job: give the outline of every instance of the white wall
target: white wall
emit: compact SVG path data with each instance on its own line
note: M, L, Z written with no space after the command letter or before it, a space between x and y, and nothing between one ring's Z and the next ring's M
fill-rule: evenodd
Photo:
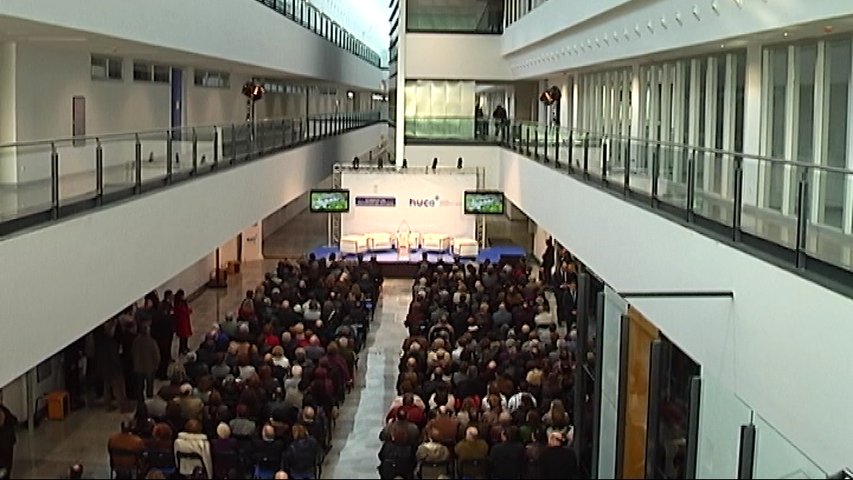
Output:
M282 73L320 79L378 91L381 85L382 71L253 0L237 0L212 4L205 0L151 0L144 2L128 0L77 0L34 2L27 0L4 0L0 5L0 14L81 31L142 43L278 71Z
M308 210L310 191L306 191L305 193L281 208L264 219L262 223L262 231L264 240L292 220L302 213ZM333 178L329 176L313 187L318 189L331 188Z
M407 170L388 170L384 172L344 171L341 178L341 187L350 191L351 210L341 215L341 234L367 234L377 232L396 234L400 231L410 231L424 233L443 233L452 238L474 238L476 216L464 214L464 191L477 189L477 177L475 173L457 172L454 168L434 174L411 168ZM356 199L361 196L372 197L389 197L395 199L395 206L359 206Z
M516 78L534 78L557 72L613 61L704 44L718 44L731 38L813 21L851 14L849 3L835 0L819 0L804 2L800 0L687 2L680 0L639 1L607 0L600 2L588 2L581 0L551 0L508 28L503 39L503 52L507 57ZM711 7L712 3L718 7L716 13ZM677 13L682 22L675 20ZM577 22L586 18L590 19L582 23ZM697 15L692 14L695 5Z
M501 55L499 39L493 35L454 34L438 33L407 33L404 55L400 56L405 62L405 79L482 80L510 80L512 76L508 63Z
M735 299L729 304L702 305L659 301L637 301L636 306L674 342L702 366L703 374L715 379L720 386L756 412L827 472L848 464L853 452L853 445L846 440L853 422L846 399L853 396L853 383L846 381L853 372L846 353L853 329L850 319L853 301L748 254L718 242L621 199L506 150L490 147L503 159L502 185L507 197L564 244L617 291L660 291L733 290ZM721 435L714 442L737 442L737 432L717 433L704 429L699 435Z
M440 167L456 167L457 159L463 156L463 166L467 168L485 168L485 183L484 188L497 190L500 186L501 168L499 152L496 148L466 145L405 145L405 153L401 158L407 158L409 168L423 168L427 166L431 166L433 158L438 157ZM401 159L397 164L402 164Z
M503 54L509 54L515 51L546 39L565 30L576 26L590 19L619 6L630 2L630 0L600 0L593 2L586 0L550 0L540 5L523 17L506 28L501 38Z
M334 162L342 162L374 145L387 130L386 125L376 125L295 149L216 174L203 177L135 199L4 239L0 244L4 273L0 278L0 309L3 313L4 329L17 334L0 336L0 386L7 383L138 298L140 294L155 288L259 219L268 215L295 198L328 175ZM45 301L43 292L51 292L50 302ZM201 212L210 212L213 210L199 222ZM102 268L93 275L93 266ZM86 275L86 282L80 282L81 275Z
M210 252L191 264L182 271L167 281L159 285L156 289L161 295L164 291L169 290L176 291L182 288L188 296L200 290L209 280L211 272L215 270L215 254Z

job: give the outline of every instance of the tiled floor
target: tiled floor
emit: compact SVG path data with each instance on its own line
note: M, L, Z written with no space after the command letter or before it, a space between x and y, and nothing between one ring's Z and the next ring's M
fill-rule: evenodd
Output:
M405 333L402 323L408 303L408 281L389 280L386 285L385 294L379 305L366 347L362 352L356 390L347 400L342 410L334 436L334 447L329 456L323 474L323 478L376 478L377 455L380 445L377 435L382 425L385 411L394 392L397 355ZM65 474L69 465L80 461L85 465L87 478L109 478L109 473L106 443L109 436L116 431L127 414L105 412L101 407L76 411L63 422L46 422L39 426L32 435L25 432L21 433L16 451L14 472L15 478L58 478ZM272 269L276 260L245 263L240 274L229 277L228 289L206 291L192 302L195 338L190 346L195 346L215 320L236 309L245 291L254 288L265 272Z

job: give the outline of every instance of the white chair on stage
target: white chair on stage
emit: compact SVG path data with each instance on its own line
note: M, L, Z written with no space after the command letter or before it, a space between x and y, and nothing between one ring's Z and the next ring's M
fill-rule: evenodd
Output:
M429 251L447 251L450 247L450 238L447 234L433 233L426 233L422 235L422 249Z
M399 235L401 238L400 242L407 245L411 250L415 250L419 248L422 244L421 236L420 232L411 232L407 233L400 233Z
M393 249L392 235L388 233L369 233L365 235L367 242L367 249L370 251L381 251Z
M368 238L364 235L351 234L342 236L340 242L340 250L342 254L357 254L366 252L368 249Z
M477 257L479 253L479 245L476 239L470 238L454 238L453 243L453 255L460 257Z

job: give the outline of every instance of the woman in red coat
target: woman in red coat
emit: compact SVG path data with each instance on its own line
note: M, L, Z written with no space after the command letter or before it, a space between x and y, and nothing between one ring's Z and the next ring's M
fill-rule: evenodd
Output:
M192 335L191 317L192 310L189 306L185 298L185 293L182 289L177 291L174 297L174 305L173 309L176 322L176 334L179 339L179 354L182 355L189 352L188 344L188 340Z

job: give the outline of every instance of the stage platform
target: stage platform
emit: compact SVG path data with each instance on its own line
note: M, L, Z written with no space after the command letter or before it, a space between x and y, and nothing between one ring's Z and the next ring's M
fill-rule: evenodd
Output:
M383 275L390 278L412 278L417 270L417 266L422 260L423 249L411 250L408 261L399 259L397 250L375 251L370 251L363 254L364 259L367 260L374 256L382 267ZM528 253L522 248L514 245L503 245L480 250L479 254L476 258L470 257L462 257L463 262L475 261L479 263L488 260L496 264L504 256L510 256L515 257L524 256ZM335 246L322 246L310 251L318 258L328 258L331 254L335 254L337 258L341 257L340 249ZM443 252L427 251L427 258L430 263L437 263L440 259L447 263L454 263L454 256L448 251ZM357 255L349 254L343 258L353 258Z

